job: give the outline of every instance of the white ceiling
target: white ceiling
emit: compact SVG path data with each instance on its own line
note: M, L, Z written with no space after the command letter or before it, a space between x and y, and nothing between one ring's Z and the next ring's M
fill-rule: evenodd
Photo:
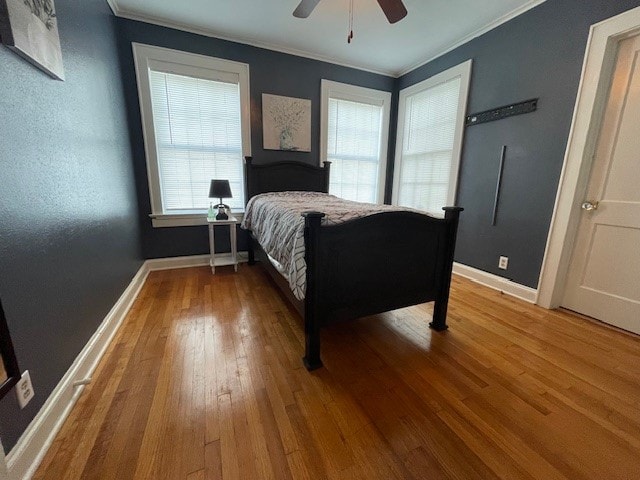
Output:
M354 0L354 38L351 44L347 44L349 0L322 0L308 19L293 18L292 13L300 0L108 0L117 16L140 20L300 55L396 76L403 74L466 41L543 2L545 0L403 0L409 14L394 26L388 23L376 0Z

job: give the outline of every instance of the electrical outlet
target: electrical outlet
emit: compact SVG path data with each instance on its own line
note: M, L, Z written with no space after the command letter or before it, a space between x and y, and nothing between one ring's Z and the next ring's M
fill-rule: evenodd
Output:
M29 371L27 370L22 374L21 378L16 385L16 394L19 405L23 410L33 397L35 393L34 392L30 377Z
M507 270L508 266L508 257L504 256L500 256L499 259L498 268L503 270Z

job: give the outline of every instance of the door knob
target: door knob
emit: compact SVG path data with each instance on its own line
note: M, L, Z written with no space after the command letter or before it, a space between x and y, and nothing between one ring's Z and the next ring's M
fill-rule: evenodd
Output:
M595 210L598 208L599 202L597 201L593 202L589 201L585 201L581 206L582 209L585 210L590 211Z

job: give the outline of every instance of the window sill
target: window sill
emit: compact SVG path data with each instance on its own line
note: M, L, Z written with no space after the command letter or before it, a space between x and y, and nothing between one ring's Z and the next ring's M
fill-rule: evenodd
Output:
M150 214L149 216L152 220L152 224L154 228L176 227L193 226L201 226L208 225L207 218L207 212L203 213L191 213L169 214ZM232 211L232 215L240 221L242 221L245 212Z

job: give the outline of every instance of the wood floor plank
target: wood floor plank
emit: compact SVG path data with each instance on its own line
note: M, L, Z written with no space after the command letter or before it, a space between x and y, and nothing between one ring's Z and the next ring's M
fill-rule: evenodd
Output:
M312 480L316 478L322 478L320 477L313 477L309 472L304 457L299 449L288 454L287 455L287 460L291 474L292 478L296 480Z
M539 479L636 479L640 455L640 338L564 311L547 311L454 276L446 332L437 333L427 329L434 307L427 303L322 329L324 368L309 374L302 366L304 335L301 320L259 267L240 266L238 273L223 266L212 276L208 267L152 272L123 324L36 473L35 479L278 479Z
M296 436L297 442L300 447L299 451L304 461L305 468L313 478L326 478L328 475L328 460L323 457L318 444L311 432L311 427L306 421L296 402L286 407L287 414L290 420L293 429Z
M283 440L279 434L276 419L270 402L267 394L266 389L261 389L256 392L256 399L259 407L264 430L264 437L262 441L268 451L270 461L273 471L273 478L285 480L292 479L284 447Z
M288 454L298 450L299 447L289 419L286 412L286 408L287 402L282 397L280 391L277 387L277 383L271 368L268 365L265 370L265 382L267 395L271 406L278 429L280 439L281 438L285 454ZM287 403L292 404L294 401Z
M231 394L227 393L219 396L218 401L218 415L220 419L221 427L220 437L221 462L223 478L240 478L239 469L236 452L237 448L233 423L232 421Z
M257 478L268 479L274 478L273 473L271 457L269 451L267 438L271 438L273 434L280 437L279 433L267 431L264 420L262 419L258 399L255 394L256 390L256 386L252 379L257 377L257 375L251 375L245 356L237 358L238 366L238 373L243 394L243 402L246 408L246 425L248 428L249 437L243 441L238 442L238 449L249 450L252 454L252 459L257 471Z
M222 464L220 440L216 440L216 441L209 443L205 446L205 478L208 480L217 480L223 478Z
M310 392L300 391L296 393L296 402L306 421L310 425L312 434L315 438L330 471L334 474L350 467L353 463L353 457L350 449L345 442L333 420L329 417L328 413L321 401Z
M218 360L217 362L218 346L216 340L220 334L220 330L215 325L213 319L213 311L211 293L211 285L205 285L203 289L204 303L204 317L206 320L204 334L204 349L205 359L203 368L205 376L205 414L204 418L205 424L205 444L211 443L220 439L220 424L218 414L218 379L219 371L226 367Z

